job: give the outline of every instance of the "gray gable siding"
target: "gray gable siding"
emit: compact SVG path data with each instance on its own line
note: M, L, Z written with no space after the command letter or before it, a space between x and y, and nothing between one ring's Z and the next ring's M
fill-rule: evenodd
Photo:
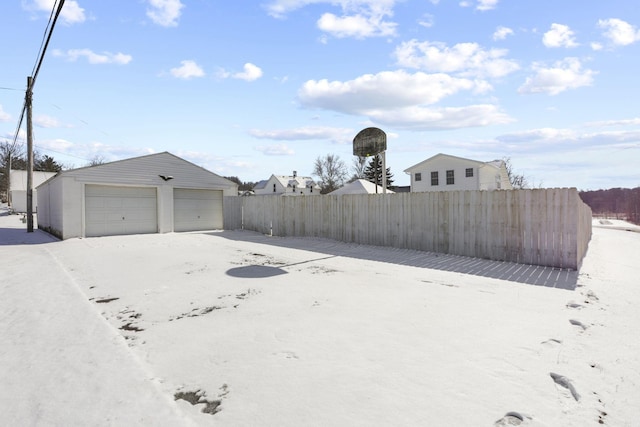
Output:
M207 170L167 152L118 161L95 166L76 169L63 172L58 176L71 177L79 181L90 183L103 183L136 186L154 186L169 184L174 187L185 188L209 188L235 191L236 184ZM160 175L174 177L168 181L163 180Z

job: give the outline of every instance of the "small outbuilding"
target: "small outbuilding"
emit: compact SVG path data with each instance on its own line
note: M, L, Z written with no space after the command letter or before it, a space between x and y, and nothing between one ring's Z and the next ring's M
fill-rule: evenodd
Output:
M17 213L23 213L27 212L27 188L28 172L24 170L11 170L10 175L9 204L12 210ZM57 174L55 172L32 171L32 186L33 190L32 195L32 208L35 213L37 210L37 194L36 187Z
M383 187L364 179L358 179L348 184L327 194L331 195L356 194L383 194L384 192ZM394 191L387 189L386 192L388 195L394 193Z
M203 168L167 152L154 154L61 172L38 187L38 227L62 239L100 236L223 229L223 196L237 196L237 184Z

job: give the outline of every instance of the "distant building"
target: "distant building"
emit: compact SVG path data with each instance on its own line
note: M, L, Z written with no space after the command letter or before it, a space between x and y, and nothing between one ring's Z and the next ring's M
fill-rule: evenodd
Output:
M410 175L411 187L412 192L471 190L489 190L512 189L504 160L496 160L488 162L483 162L444 154L440 153L406 169L404 172Z
M331 195L354 194L383 194L383 190L382 186L377 185L367 180L363 179L359 179L347 184L340 188L331 192L327 194ZM387 189L387 194L394 193L394 191Z
M320 186L310 177L298 176L295 170L291 176L277 175L273 175L267 180L258 182L253 189L254 195L297 195L320 195Z
M27 171L23 170L10 170L9 205L14 212L23 213L27 211ZM56 175L56 172L51 172L33 171L33 176L32 187L33 191L32 196L32 206L33 212L37 212L37 194L36 187Z

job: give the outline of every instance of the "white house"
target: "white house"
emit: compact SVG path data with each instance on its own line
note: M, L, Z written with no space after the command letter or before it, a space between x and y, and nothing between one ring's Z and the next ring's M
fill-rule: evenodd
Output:
M38 227L63 239L81 237L219 229L223 228L223 196L237 196L237 184L196 165L167 152L155 154L61 172L38 187Z
M272 175L267 181L261 181L253 187L254 195L320 195L320 188L316 182L310 177L298 176L295 170L291 176L277 175Z
M363 179L359 179L347 184L340 188L331 192L327 194L331 195L358 194L383 194L383 190L382 186L377 185L367 180ZM387 189L386 193L389 194L394 193L394 191Z
M470 190L487 190L512 189L507 172L505 162L501 160L496 160L488 162L483 162L444 154L440 153L406 169L404 172L410 175L411 192Z
M27 211L27 171L23 170L10 170L10 177L9 203L13 211L16 212L23 213ZM33 171L32 176L32 186L33 190L32 195L32 206L33 212L37 212L37 192L36 187L57 174L54 172Z

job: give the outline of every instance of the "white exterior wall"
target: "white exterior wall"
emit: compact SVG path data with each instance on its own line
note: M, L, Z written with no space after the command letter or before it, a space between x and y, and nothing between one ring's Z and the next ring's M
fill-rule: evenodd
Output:
M479 190L513 189L509 181L505 166L503 164L500 169L488 164L481 167L479 173L480 180L479 185Z
M49 227L63 239L78 237L84 237L85 226L84 222L85 214L84 208L85 186L90 184L138 187L152 187L157 189L158 229L160 233L172 232L174 223L173 210L173 188L182 188L222 190L224 196L237 196L237 184L232 182L169 153L161 153L153 155L119 161L97 166L66 171L40 186L39 200L46 201L48 208L46 213L39 212L38 223L39 229ZM158 175L173 176L171 180L165 181Z
M411 170L411 192L438 191L473 190L479 189L479 168L480 162L470 161L452 157L444 156L439 158L435 158L431 161L419 165ZM447 170L454 170L454 184L447 184L446 174ZM431 172L438 172L439 184L436 186L431 186ZM474 172L474 177L466 177L466 168L473 168ZM422 177L421 181L415 181L415 173L421 173Z
M11 187L9 193L9 199L11 202L11 208L16 212L27 212L27 171L21 170L10 170L10 179ZM38 203L36 187L57 174L54 172L33 171L32 177L33 193L32 203L33 211L36 212Z
M439 154L404 171L411 176L411 192L442 191L477 190L489 190L508 189L512 188L503 162L499 169L494 162L486 163L443 154ZM454 171L454 184L447 184L446 173L449 169ZM438 172L439 182L437 186L431 186L431 172ZM473 168L473 177L466 177L466 168ZM421 181L416 181L416 173L421 173Z
M267 180L267 182L264 187L265 188L259 189L255 189L254 192L255 195L274 195L283 194L286 190L282 185L278 179L273 175ZM273 189L274 183L276 187L276 191L274 193Z
M75 201L73 195L73 186L65 186L64 178L51 180L40 186L40 191L38 194L38 202L40 207L37 219L38 227L46 230L60 238L78 237L81 232L81 219L80 215L64 215L63 210L63 206L72 208L67 210L72 213L76 212L80 209L79 202Z

